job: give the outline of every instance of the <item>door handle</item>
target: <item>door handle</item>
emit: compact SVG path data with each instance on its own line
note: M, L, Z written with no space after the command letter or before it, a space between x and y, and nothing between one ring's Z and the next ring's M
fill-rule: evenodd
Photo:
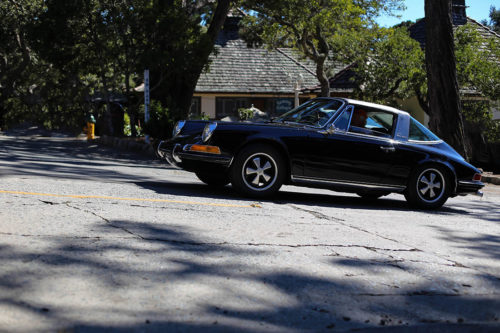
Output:
M394 152L396 151L395 147L391 146L380 146L380 149L384 151L385 153Z

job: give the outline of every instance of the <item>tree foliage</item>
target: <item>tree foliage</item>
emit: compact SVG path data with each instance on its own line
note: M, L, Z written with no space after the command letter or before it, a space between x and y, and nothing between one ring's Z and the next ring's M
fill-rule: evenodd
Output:
M390 12L394 9L401 7L401 0L385 0L381 1L361 0L279 0L253 0L242 3L247 10L255 11L256 15L247 16L244 22L249 39L254 40L256 35L266 44L272 47L281 46L295 47L306 57L312 60L316 65L316 75L321 85L321 95L326 97L329 93L329 86L327 74L330 65L336 62L349 63L353 61L360 52L366 51L365 37L375 25L373 19L382 12Z
M455 39L458 77L461 86L470 90L474 90L482 93L482 95L492 100L496 100L500 99L500 39L493 36L490 38L484 38L473 26L465 25L456 29L455 34Z
M463 100L463 112L467 122L480 130L480 134L490 142L500 142L500 124L492 119L491 108L488 101L496 101L500 99L500 39L493 36L490 38L484 38L473 26L465 25L456 29L455 34L455 38L458 78L462 90L473 91L481 94L480 100Z
M48 127L63 124L76 128L80 127L86 112L94 111L107 120L102 123L102 131L112 133L111 112L112 107L123 107L116 100L116 96L127 100L125 107L133 123L140 112L140 97L132 89L141 84L143 69L150 69L151 75L152 97L161 102L162 108L169 109L171 118L187 117L193 92L200 74L207 64L214 42L230 8L231 0L210 1L178 0L8 0L0 2L0 35L2 42L0 46L0 121L31 114L34 121L40 123L40 118ZM28 94L31 99L22 97Z
M360 52L358 56L354 58L356 65L353 69L356 73L355 80L356 88L353 94L358 98L384 104L397 104L397 100L405 99L415 95L416 89L420 87L425 78L424 55L418 42L409 37L408 32L404 26L400 28L382 29L374 30L373 38L369 39L365 52Z
M145 21L153 23L146 26L146 35L151 37L148 41L147 47L148 51L145 55L143 62L152 71L152 85L154 89L152 96L161 101L163 105L169 108L174 118L187 118L193 92L200 75L208 64L209 56L213 49L215 41L229 11L232 1L227 0L211 1L207 0L201 1L175 0L177 1L156 1L153 5L153 10L148 13L152 16Z
M13 104L24 104L22 108L29 108L32 95L32 87L27 83L32 75L32 71L36 68L37 60L30 44L29 31L36 15L40 10L42 3L41 1L16 0L1 1L0 4L0 42L0 128L4 126L5 117L8 109L6 103ZM12 98L17 98L17 101L11 101Z
M489 16L491 21L483 20L481 23L489 27L497 33L500 33L500 9L496 9L496 7L491 5L490 10Z

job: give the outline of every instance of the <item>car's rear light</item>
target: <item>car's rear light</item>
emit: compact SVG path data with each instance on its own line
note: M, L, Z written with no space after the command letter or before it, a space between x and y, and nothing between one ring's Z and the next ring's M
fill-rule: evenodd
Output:
M192 145L189 150L192 151L209 153L214 154L221 154L220 148L216 146L200 145L195 145L197 144L193 145Z
M476 181L481 181L482 177L483 176L479 173L475 173L477 174L474 174L473 180Z

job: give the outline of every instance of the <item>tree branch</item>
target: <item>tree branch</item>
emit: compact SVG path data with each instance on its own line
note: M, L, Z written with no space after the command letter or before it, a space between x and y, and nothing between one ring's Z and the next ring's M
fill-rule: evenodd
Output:
M392 88L385 93L383 94L381 94L381 99L385 99L392 96L399 87L404 80L403 78L399 78L395 83Z

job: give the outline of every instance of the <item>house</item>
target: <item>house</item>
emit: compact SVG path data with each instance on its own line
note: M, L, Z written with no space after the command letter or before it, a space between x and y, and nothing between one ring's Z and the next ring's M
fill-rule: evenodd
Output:
M236 116L239 108L249 108L253 106L271 116L276 116L288 111L294 107L295 92L299 92L300 87L316 86L318 82L315 73L315 64L302 58L297 52L289 48L281 48L270 50L264 47L250 47L238 34L240 17L231 15L226 20L224 27L216 41L215 50L210 57L209 70L201 75L196 86L191 110L191 114L204 114L213 119L219 119L229 116ZM318 94L300 94L300 103Z

